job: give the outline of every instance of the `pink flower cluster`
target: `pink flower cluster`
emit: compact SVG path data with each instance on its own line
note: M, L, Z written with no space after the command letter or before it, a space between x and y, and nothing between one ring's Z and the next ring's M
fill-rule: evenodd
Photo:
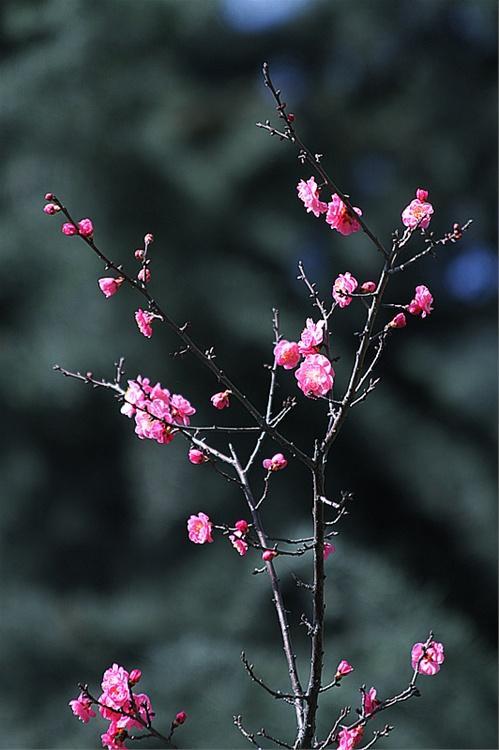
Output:
M316 324L312 319L308 318L299 343L283 339L278 342L274 348L275 363L287 370L294 369L298 364L303 355L304 360L294 375L298 382L298 386L306 396L313 397L323 396L333 387L334 371L330 362L326 357L318 353L323 342L324 332L324 321L320 321Z
M412 647L411 654L411 660L412 668L420 673L428 676L432 676L439 672L441 665L444 661L445 657L443 644L432 640L426 649L424 643L417 643Z
M163 387L158 383L152 387L148 378L143 378L139 375L136 380L129 380L121 412L128 417L135 419L135 431L140 439L151 439L161 444L167 444L171 442L176 431L174 426L189 426L191 417L196 411L189 401L179 394L171 395L169 390Z
M213 524L208 515L200 511L197 515L191 515L187 522L188 537L190 541L196 544L202 544L211 543L214 541L212 536ZM240 556L246 555L249 546L245 539L249 529L249 525L246 520L242 519L236 522L231 534L229 534L229 540Z
M244 538L248 532L249 528L249 524L246 520L242 519L235 523L234 533L229 535L229 540L240 556L246 555L248 548L248 544Z
M316 218L322 214L326 214L325 221L329 224L331 228L336 230L343 235L347 235L359 231L361 227L360 223L352 216L347 207L338 194L333 194L331 201L328 203L321 201L319 195L319 189L313 176L308 181L300 180L297 186L298 197L303 203L308 213L313 213ZM354 207L354 212L361 217L362 213L360 208Z
M360 742L363 736L364 728L361 724L351 729L343 726L338 735L338 750L353 750Z
M428 197L428 191L420 188L416 192L416 198L412 200L410 204L406 207L402 213L402 223L407 227L413 230L418 227L422 229L427 229L430 223L432 215L434 212L433 206L427 201Z
M102 745L109 750L114 750L125 747L124 741L128 736L128 729L141 729L150 726L154 713L149 696L144 693L134 693L132 689L141 677L141 670L133 670L129 673L122 667L115 663L110 668L105 671L102 682L102 693L98 699L99 709L101 716L110 722L107 731L101 735ZM93 701L84 693L80 693L77 699L70 701L69 705L76 716L85 723L96 715L91 706Z

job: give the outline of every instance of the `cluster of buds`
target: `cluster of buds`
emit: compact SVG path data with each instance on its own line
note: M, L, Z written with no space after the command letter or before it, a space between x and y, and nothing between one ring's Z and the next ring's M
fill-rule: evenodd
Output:
M136 249L134 253L135 259L141 264L141 268L137 276L138 280L142 282L145 286L151 279L151 272L149 267L150 261L148 257L148 252L149 246L154 242L154 235L148 232L144 237L144 247Z

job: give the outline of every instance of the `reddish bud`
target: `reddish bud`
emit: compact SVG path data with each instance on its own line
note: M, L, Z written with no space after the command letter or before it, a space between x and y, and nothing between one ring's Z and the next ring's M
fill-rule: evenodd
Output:
M134 255L135 259L140 262L143 260L144 254L144 250L141 248L139 248L135 250Z
M49 192L45 194L44 199L47 201L52 201L56 198L55 197L51 192L50 194Z
M149 269L147 268L143 268L139 271L138 275L138 279L143 282L146 283L150 282L151 277L151 273Z
M130 685L133 686L137 684L140 680L142 675L142 673L140 669L134 669L130 671L128 680Z
M68 236L72 236L77 235L78 231L77 227L73 224L69 222L62 224L61 230L64 235Z
M398 313L387 325L387 327L393 328L397 328L396 329L405 327L407 324L406 318L404 314L405 313Z
M146 247L150 244L154 242L154 237L152 233L147 233L144 237L144 244Z
M182 725L186 720L187 716L186 712L182 711L181 711L177 713L173 723L176 726Z
M53 215L62 209L59 208L61 207L56 204L52 203L49 203L44 206L43 211L48 215Z
M294 122L295 120L295 115L292 113L288 113L287 116L288 121L290 122Z
M78 231L81 236L85 238L88 238L92 236L94 231L93 224L91 220L87 218L81 220L78 224Z
M265 550L262 555L262 559L266 562L270 562L271 561L276 557L278 553L274 550Z
M367 293L371 293L375 291L376 290L376 286L375 282L371 281L367 281L362 284L360 288L361 292Z
M238 521L235 524L235 529L243 534L247 534L249 527L248 522L243 519Z

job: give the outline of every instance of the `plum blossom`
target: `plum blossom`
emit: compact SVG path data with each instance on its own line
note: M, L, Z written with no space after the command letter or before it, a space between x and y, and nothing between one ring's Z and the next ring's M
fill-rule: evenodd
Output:
M350 235L351 233L358 232L361 228L360 223L351 216L346 206L339 196L335 193L332 197L332 201L328 203L327 208L326 222L331 226L331 229L336 229L341 235ZM361 208L353 207L354 212L361 217L362 213Z
M343 726L338 735L338 750L354 750L361 740L364 732L364 726L360 725L351 729Z
M282 453L277 453L271 458L264 459L262 463L263 467L268 471L273 472L278 471L283 469L287 467L288 462Z
M415 315L420 315L423 319L433 311L432 305L433 301L433 297L428 288L424 285L418 285L415 290L415 296L414 298L407 307L408 313Z
M69 703L74 715L84 723L88 723L89 719L96 716L95 712L92 708L91 700L82 691L77 699L71 700Z
M128 683L129 674L124 668L114 663L111 668L107 669L103 676L102 685L103 694L109 699L111 708L121 708L126 702L130 700L130 691Z
M312 212L317 217L321 214L327 212L328 208L327 204L319 199L319 191L314 177L312 176L308 181L300 180L297 186L298 196L302 201L307 209L307 213Z
M363 692L362 697L362 707L363 715L366 716L372 713L375 708L380 705L380 701L376 697L377 692L375 688L371 687L369 691Z
M329 556L335 552L335 546L329 542L325 542L323 548L323 553L324 561L326 561L329 557Z
M441 664L444 662L445 657L443 644L432 640L426 649L424 643L417 643L412 647L411 654L411 660L412 668L422 674L429 676L436 674L440 669Z
M189 416L195 412L189 401L178 394L171 395L169 389L163 388L159 382L152 387L149 380L139 375L136 380L129 380L127 389L124 395L124 403L121 410L124 415L135 420L135 431L140 439L152 439L161 444L167 444L172 441L176 432L175 425L189 425Z
M142 671L139 669L135 668L130 671L128 680L130 685L133 686L137 684L140 680L142 676Z
M148 283L151 279L151 273L150 269L146 268L142 268L139 272L137 278L144 283Z
M176 714L176 715L173 723L177 726L182 724L186 721L187 717L187 715L185 711L181 711Z
M120 728L118 728L116 722L111 722L106 732L101 735L102 746L111 750L120 750L121 748L125 748L124 741L126 734L124 730Z
M188 453L188 458L191 463L195 465L199 465L209 461L208 456L202 451L196 448L191 448Z
M205 513L199 512L198 515L191 515L187 522L188 536L190 541L196 544L204 544L213 542L212 533L212 523L209 518Z
M93 234L94 230L92 221L88 218L84 218L78 222L78 232L82 237L87 238L91 238Z
M367 281L362 283L360 287L360 291L364 293L371 293L375 291L376 289L376 283L372 281Z
M265 550L262 555L262 559L266 562L271 562L278 555L277 551L273 550Z
M67 222L62 225L61 230L64 235L69 236L73 236L77 234L78 234L78 230L76 226L72 223L71 222Z
M432 215L434 211L432 204L427 201L428 195L428 191L420 188L416 192L416 198L412 200L410 204L406 207L402 213L402 223L407 227L411 229L419 228L423 229L427 229L430 223Z
M247 533L249 528L249 525L247 521L243 519L239 520L235 523L235 529L241 533L243 535Z
M347 296L355 291L358 285L357 281L349 271L344 274L339 274L339 275L334 282L332 290L332 297L339 306L340 308L344 308L351 304L352 298L353 297Z
M118 292L119 289L124 281L123 277L114 278L112 277L103 277L98 280L99 287L102 292L106 298L109 298Z
M147 338L151 338L153 331L152 326L152 322L156 316L152 313L143 310L139 308L135 313L136 322L140 332Z
M237 531L233 534L229 535L229 539L232 545L241 556L247 555L248 548L248 544L242 537L242 533Z
M54 203L49 203L44 206L43 211L48 215L53 215L61 210L60 206Z
M217 393L212 396L210 400L215 408L221 410L230 406L229 396L233 393L229 390L225 390L227 391Z
M301 334L301 338L298 344L299 351L302 356L318 353L319 348L322 342L323 342L325 321L321 319L316 325L312 318L307 318L306 325Z
M190 421L189 417L196 413L196 409L191 405L189 401L179 394L172 394L169 405L171 414L174 422L181 425L186 426L190 426Z
M275 361L277 365L282 366L287 370L295 368L300 360L300 353L299 344L295 342L291 342L284 339L278 342L274 348Z
M392 328L397 329L405 327L407 323L404 313L399 313L387 324L386 328Z
M355 669L344 659L339 662L336 670L335 677L336 680L340 680L340 679L353 671Z
M334 371L330 362L324 355L317 354L307 356L295 373L295 376L298 382L298 386L307 397L317 397L326 395L331 389L333 385Z

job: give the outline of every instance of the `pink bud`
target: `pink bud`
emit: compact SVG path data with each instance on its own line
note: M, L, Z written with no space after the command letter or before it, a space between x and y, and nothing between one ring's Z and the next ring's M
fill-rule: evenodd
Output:
M143 260L144 254L144 250L141 248L139 248L135 250L134 255L135 259L140 262Z
M200 450L195 448L191 448L188 453L188 458L191 463L197 465L201 464L209 460L207 456Z
M396 329L405 327L407 324L406 318L404 314L405 313L398 313L387 325L387 327L395 328Z
M353 667L344 659L340 661L337 667L335 678L337 680L341 679L344 676L348 674L353 671Z
M238 521L235 524L235 529L243 534L247 534L249 527L248 522L243 519Z
M139 682L141 678L142 674L141 670L139 669L134 669L130 671L129 675L128 682L133 686Z
M282 453L277 453L272 458L264 459L262 463L263 467L268 471L275 472L284 469L288 464L287 460Z
M92 236L94 230L93 225L91 220L87 218L81 220L78 224L78 228L79 234L83 237L87 238Z
M144 244L146 247L150 244L154 242L154 238L153 234L149 233L147 233L144 237Z
M325 561L327 560L329 556L335 552L335 546L330 543L326 542L324 543L323 552L323 557Z
M77 234L78 232L77 227L73 224L69 222L63 224L61 230L64 235L68 236L72 236Z
M150 282L151 277L151 273L149 269L147 268L143 268L139 271L138 275L138 279L143 282L146 283Z
M214 407L220 410L226 408L230 406L230 402L229 397L231 393L230 389L225 391L217 393L211 397L211 401Z
M173 723L177 726L182 724L186 721L187 717L187 716L186 712L182 711L181 711L177 713Z
M44 206L43 211L48 215L53 215L62 209L59 208L61 207L56 204L52 203L49 203Z
M48 192L47 192L44 197L45 200L48 201L52 201L56 198L55 197L52 193Z
M278 553L274 550L265 550L262 555L262 559L266 562L270 562L271 561L276 557Z
M416 192L416 196L419 201L424 203L427 199L429 194L427 190L419 188Z
M295 120L295 115L292 113L288 113L287 116L288 121L290 122L294 122Z
M110 297L117 293L120 287L124 281L123 277L114 278L112 277L104 277L100 279L99 278L98 282L100 289L106 298Z
M367 293L371 293L375 291L376 290L376 286L375 282L371 281L367 281L362 284L360 288L361 292Z

